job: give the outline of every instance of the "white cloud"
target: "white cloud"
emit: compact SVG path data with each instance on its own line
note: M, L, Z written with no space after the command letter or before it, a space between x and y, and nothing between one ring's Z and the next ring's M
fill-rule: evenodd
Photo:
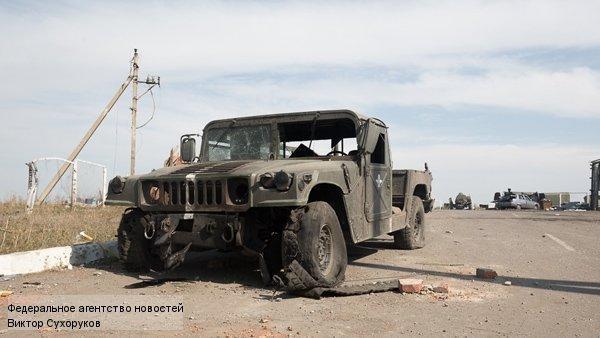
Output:
M34 86L39 82L44 85L59 84L64 89L90 88L97 84L114 79L115 75L107 71L121 69L132 48L137 47L143 51L144 70L158 72L178 72L186 78L233 71L253 71L300 64L354 65L358 64L407 65L419 64L426 58L460 54L477 54L526 48L562 48L596 46L600 43L600 23L596 15L600 10L600 3L593 1L570 2L552 1L517 1L497 2L475 1L447 2L384 2L280 3L232 2L125 4L121 3L62 6L36 4L33 10L16 11L6 8L0 15L0 26L6 38L0 41L0 66L6 76Z
M428 72L421 75L415 80L403 82L391 81L372 74L362 74L358 76L335 77L297 80L254 80L247 82L218 82L213 85L220 92L232 97L262 102L272 101L276 99L303 106L309 103L331 106L361 106L379 104L386 104L406 106L436 105L448 108L459 105L475 105L499 107L524 111L530 111L561 116L600 117L600 73L584 68L562 71L530 69L524 73L522 67L500 69L477 75L466 75L455 72Z

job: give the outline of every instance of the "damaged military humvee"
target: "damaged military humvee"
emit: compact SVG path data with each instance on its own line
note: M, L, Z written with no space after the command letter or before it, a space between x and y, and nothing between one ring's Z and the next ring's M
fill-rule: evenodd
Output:
M213 121L205 126L199 156L195 150L195 135L184 135L181 139L181 158L188 164L155 170L148 174L113 178L110 183L106 204L130 205L122 217L118 232L118 243L121 260L129 270L165 270L181 265L188 250L223 249L239 249L258 256L263 277L267 281L275 274L297 288L335 286L343 281L347 262L346 246L386 234L393 235L395 247L402 249L422 248L425 243L425 213L434 208L431 193L431 174L425 164L425 171L407 170L393 170L387 126L379 119L364 117L350 110L329 110L246 117Z

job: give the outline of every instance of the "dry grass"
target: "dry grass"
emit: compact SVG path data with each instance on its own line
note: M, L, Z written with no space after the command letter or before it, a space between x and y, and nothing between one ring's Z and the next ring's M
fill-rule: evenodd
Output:
M77 207L73 210L69 206L54 204L36 206L31 214L26 213L24 201L14 199L0 203L0 254L59 246L73 245L79 232L84 231L96 241L104 241L114 239L121 215L125 208L119 207Z

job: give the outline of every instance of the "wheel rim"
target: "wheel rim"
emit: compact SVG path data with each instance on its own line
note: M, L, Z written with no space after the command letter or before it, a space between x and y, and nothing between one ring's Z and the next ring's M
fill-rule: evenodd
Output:
M416 239L420 238L422 230L422 221L423 219L421 214L420 213L416 213L415 217L415 221L413 235Z
M331 269L332 240L332 236L331 231L328 224L323 224L320 229L318 245L318 255L319 269L321 273L325 275L328 274Z

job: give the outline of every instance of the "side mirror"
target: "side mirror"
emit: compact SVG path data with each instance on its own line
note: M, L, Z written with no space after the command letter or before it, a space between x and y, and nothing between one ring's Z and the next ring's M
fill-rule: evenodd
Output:
M181 160L185 163L191 163L196 156L196 141L194 137L197 134L186 134L181 137L180 144L180 154Z

